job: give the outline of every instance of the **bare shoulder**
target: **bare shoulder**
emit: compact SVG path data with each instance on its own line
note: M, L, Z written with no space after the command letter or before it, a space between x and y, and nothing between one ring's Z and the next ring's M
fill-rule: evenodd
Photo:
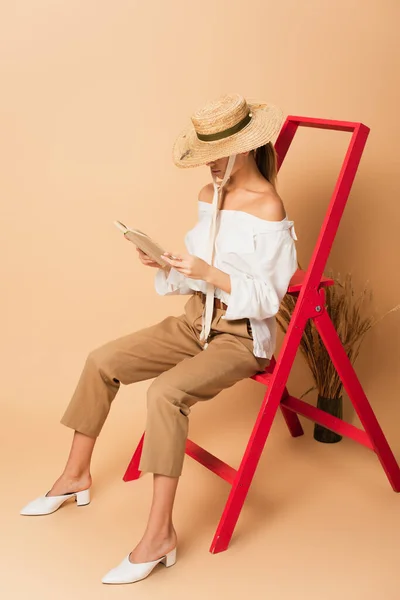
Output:
M214 184L211 183L207 184L200 190L198 198L199 201L206 202L211 204L213 199L214 189L213 185Z
M274 190L270 190L260 196L254 204L253 214L262 219L269 221L282 221L286 217L286 213L283 202L278 193Z
M237 210L247 212L259 218L269 221L280 221L284 219L286 214L283 202L276 190L270 184L263 186L263 190L251 191L238 190L226 193L224 206L228 206L227 210ZM212 183L208 183L199 191L198 200L209 204L213 203L214 187Z

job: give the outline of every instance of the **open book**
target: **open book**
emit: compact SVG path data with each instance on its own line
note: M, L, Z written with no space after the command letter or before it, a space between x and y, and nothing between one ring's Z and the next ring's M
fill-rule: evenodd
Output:
M135 245L154 261L158 263L162 269L170 265L162 258L162 254L166 251L162 247L153 240L146 234L136 229L131 229L127 227L119 221L115 220L114 222L115 226L123 232L125 237Z

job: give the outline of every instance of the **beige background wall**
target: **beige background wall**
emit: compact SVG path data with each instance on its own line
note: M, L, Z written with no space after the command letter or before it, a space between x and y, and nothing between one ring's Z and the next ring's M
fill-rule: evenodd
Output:
M0 18L0 67L1 271L2 365L1 418L2 515L7 516L0 558L7 571L0 579L10 598L26 598L26 584L35 597L109 597L112 591L99 584L100 577L129 551L141 534L150 496L150 478L128 485L120 480L144 423L147 382L123 389L104 430L93 465L96 499L83 516L71 506L50 517L32 521L17 514L26 501L48 490L64 464L71 433L58 424L89 350L109 340L182 311L187 298L157 296L153 286L154 271L141 265L132 246L127 244L111 222L116 218L150 233L172 251L183 251L183 236L197 218L197 192L209 179L208 168L179 171L171 161L171 145L195 108L229 90L280 104L285 114L360 121L372 129L328 265L340 272L351 271L360 288L369 278L380 314L400 301L398 143L399 3L394 0L319 0L264 2L158 0L143 2L21 0L2 4ZM312 426L306 422L307 439L290 441L279 415L237 534L237 543L225 554L214 558L206 552L227 494L227 486L188 460L176 514L183 541L181 564L139 585L144 598L163 590L163 597L186 597L195 582L198 595L242 597L249 586L271 598L292 598L292 584L298 598L337 598L338 588L345 599L394 598L397 573L366 548L367 540L388 560L398 548L399 504L373 455L349 441L328 449L311 441ZM300 263L307 264L350 136L344 133L300 130L279 174L279 190L297 230ZM380 422L399 460L400 316L392 315L369 334L356 367ZM243 381L211 405L199 407L191 422L191 437L236 465L264 391L253 381ZM292 392L301 394L311 383L300 356L290 379ZM296 557L293 580L284 576L291 557ZM323 580L330 583L322 596L317 589ZM198 531L193 532L193 515L200 519ZM134 591L128 587L118 590L127 597ZM346 417L358 423L348 406ZM201 485L200 493L193 494L193 483ZM20 583L21 559L26 580ZM78 581L82 596L74 595ZM386 518L381 527L370 525Z

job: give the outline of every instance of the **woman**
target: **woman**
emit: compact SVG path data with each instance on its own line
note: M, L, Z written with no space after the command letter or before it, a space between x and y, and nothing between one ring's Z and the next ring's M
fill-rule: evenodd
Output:
M181 168L208 165L213 181L200 190L198 206L199 220L185 238L187 253L175 255L166 252L165 259L169 266L162 269L139 250L139 258L144 265L156 268L155 287L159 294L190 294L182 315L168 317L154 325L111 341L90 352L75 391L60 422L74 430L73 442L64 471L48 493L29 503L20 513L26 515L51 514L70 498L76 498L78 506L90 503L89 489L91 485L90 462L94 446L120 385L155 378L148 390L148 414L140 470L153 473L154 482L153 499L147 526L141 541L122 562L103 577L103 583L127 583L144 579L160 561L169 567L175 563L177 538L172 519L173 504L184 457L191 406L197 402L210 399L223 390L267 367L275 347L275 316L297 265L293 222L288 220L281 200L275 188L276 156L271 140L278 132L282 122L282 112L267 103L250 102L238 94L228 94L203 107L192 116L192 124L178 136L173 149L173 160Z

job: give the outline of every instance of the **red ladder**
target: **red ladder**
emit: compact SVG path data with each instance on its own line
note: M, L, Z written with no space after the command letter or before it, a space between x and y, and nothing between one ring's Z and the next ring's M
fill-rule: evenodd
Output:
M304 433L298 415L305 417L341 435L346 436L375 451L395 492L400 492L400 469L377 420L325 307L324 287L334 282L322 276L349 194L370 129L361 123L290 116L285 121L275 145L278 157L278 170L282 163L299 126L351 132L352 136L307 271L296 271L287 293L299 296L277 360L273 358L265 372L256 374L251 378L267 386L264 398L239 468L236 470L190 440L187 440L186 453L230 484L231 490L209 551L216 554L227 549L246 497L278 408L280 408L291 435L296 438ZM362 430L307 403L290 395L285 387L308 319L313 319L317 329L363 426ZM138 468L144 439L143 435L126 471L124 481L136 480L141 475Z

